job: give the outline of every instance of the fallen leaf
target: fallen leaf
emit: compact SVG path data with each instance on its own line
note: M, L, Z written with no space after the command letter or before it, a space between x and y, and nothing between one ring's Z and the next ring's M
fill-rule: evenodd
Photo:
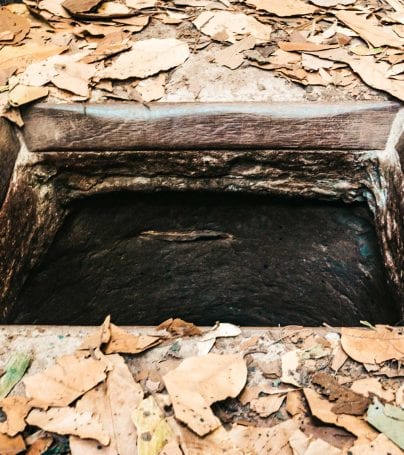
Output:
M157 0L125 0L126 5L131 8L138 10L149 8L153 8L156 4Z
M287 393L286 402L286 410L290 415L294 416L300 414L305 414L307 410L305 404L303 400L302 393L300 390L293 390L295 391L290 391Z
M342 414L338 415L331 411L333 404L323 398L315 391L309 388L304 388L304 394L311 410L312 414L323 422L339 426L346 429L357 437L361 443L373 440L378 435L365 421L360 418L355 416Z
M188 336L201 335L203 331L192 323L187 322L179 318L170 318L162 323L158 326L157 326L156 330L165 330L171 334L177 336Z
M108 435L103 428L98 417L89 412L80 412L73 408L67 407L53 407L46 411L35 409L28 414L26 421L29 425L35 426L49 432L53 432L62 435L76 435L82 438L88 438L97 440L101 445L108 445L110 440Z
M370 404L370 399L350 389L340 385L336 379L327 373L319 372L312 377L312 383L319 385L322 389L322 393L326 395L330 401L335 401L335 403L330 410L336 414L363 415Z
M282 355L281 360L281 365L282 371L281 382L294 385L300 388L301 384L301 369L299 368L300 360L299 354L301 350L293 350Z
M315 56L309 54L303 53L302 56L302 67L307 70L312 70L317 71L321 68L332 68L335 64L333 61L322 59Z
M18 352L12 354L6 363L3 369L4 373L0 379L0 398L3 398L7 396L24 375L31 361L31 354L21 353L23 352Z
M44 97L48 95L50 89L43 87L36 87L19 84L13 88L9 93L9 102L11 106L18 107Z
M104 59L113 55L115 55L123 51L130 49L132 45L132 43L127 35L123 31L119 30L108 34L99 42L95 50L91 53L83 58L81 62L88 63L93 63Z
M40 373L28 377L23 380L27 396L38 400L50 406L66 406L105 379L106 377L107 364L101 359L97 360L83 355L76 354L62 357L58 359L56 364Z
M161 343L161 338L157 336L140 335L131 334L111 323L110 328L111 337L104 350L106 354L118 353L137 354L153 347Z
M256 42L255 37L249 36L245 38L226 48L216 52L215 57L215 62L223 66L225 66L231 69L236 69L243 63L244 57L242 53L243 51L251 49L255 46Z
M309 442L308 448L306 450L303 455L317 455L321 454L334 455L341 455L342 451L341 450L337 448L332 446L325 441L320 439L316 439L316 440Z
M285 0L281 1L277 0L246 0L247 4L255 6L258 10L263 10L281 17L296 16L304 15L308 14L312 14L318 9L301 0Z
M78 349L81 350L93 350L100 349L102 345L108 343L111 337L110 325L111 325L110 318L109 314L100 327L92 334L86 337L83 341Z
M285 395L268 395L270 396L265 396L257 398L258 399L251 400L250 405L250 409L258 413L260 416L265 418L278 411L282 405L286 397Z
M402 455L402 451L392 442L383 434L379 434L373 441L361 444L356 444L349 449L349 454L354 455Z
M24 440L21 435L19 435L12 437L0 433L0 451L1 455L13 455L18 454L24 451L26 447Z
M137 451L138 455L159 455L164 446L172 439L174 435L163 414L152 395L142 401L132 414L132 419L136 427L138 436L137 439Z
M401 48L404 44L404 40L401 39L395 34L393 30L386 26L379 26L375 25L370 21L366 19L363 15L360 15L352 11L343 10L338 12L335 14L338 19L356 32L366 41L370 43L375 47L380 47L386 45L388 46Z
M402 408L404 408L404 382L397 390L395 400L396 404Z
M79 14L77 13L87 12L91 10L97 6L103 1L101 0L65 0L62 4L64 8L65 8L70 12L73 14Z
M379 364L385 361L393 359L400 360L404 360L404 334L392 329L387 326L377 325L375 330L356 328L349 328L345 327L341 329L341 343L344 350L350 357L359 362L370 364ZM404 100L404 85L402 89L402 97Z
M140 95L143 101L147 103L162 98L165 93L166 74L160 74L157 76L148 78L140 81L136 86L136 90Z
M353 382L350 389L367 397L371 394L375 394L380 398L388 402L393 401L395 397L394 390L390 389L384 389L381 384L377 378L365 378Z
M264 43L270 40L272 30L271 26L262 23L258 21L253 17L242 13L227 11L204 11L192 22L196 27L205 34L219 41L228 41L232 43L236 42L238 36L250 35L251 37L255 38L257 43Z
M317 6L327 8L336 6L341 5L349 5L353 4L357 1L355 0L310 0L310 2Z
M168 70L185 62L190 53L187 43L176 39L154 39L141 40L134 43L131 50L120 54L117 58L111 65L100 72L100 78L126 79L132 77L144 78L162 71Z
M344 351L342 348L340 343L338 343L335 348L334 348L332 353L333 357L332 359L331 368L336 372L342 367L346 360L347 360L348 356Z
M180 366L166 374L163 379L173 405L175 417L187 425L200 436L204 436L220 426L220 421L213 413L210 407L214 402L223 400L229 397L236 397L241 391L245 384L247 377L247 368L243 357L239 355L226 355L209 354L199 357L191 357L183 361Z
M298 51L318 51L332 49L339 47L338 45L326 44L318 44L310 42L295 42L279 41L277 44L281 50L289 52Z
M290 436L288 441L291 448L293 452L293 455L304 455L308 447L310 442L310 438L303 433L300 429L296 429Z
M0 45L3 44L12 45L18 43L24 39L29 32L30 28L30 23L28 19L21 15L14 14L7 9L0 7Z
M6 434L9 436L14 436L23 431L26 425L25 418L32 407L29 398L17 396L10 396L0 400L0 408L3 418L0 424L0 433Z
M366 418L370 424L396 444L404 451L404 410L389 404L383 405L376 397L373 403L369 406Z
M28 443L28 437L26 441L29 446L27 450L26 455L42 455L46 453L47 449L51 446L53 442L53 438L40 430L41 431L37 432L42 434L42 436L37 438L35 441Z

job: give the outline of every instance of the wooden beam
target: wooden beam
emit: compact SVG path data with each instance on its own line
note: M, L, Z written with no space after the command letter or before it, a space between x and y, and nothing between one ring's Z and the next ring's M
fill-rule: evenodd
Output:
M23 132L28 148L32 151L52 151L56 150L77 151L135 150L212 149L236 149L255 148L355 150L379 150L384 149L391 125L400 105L392 102L360 102L356 103L324 104L212 103L156 103L146 106L135 104L39 104L27 109L24 114L25 125Z

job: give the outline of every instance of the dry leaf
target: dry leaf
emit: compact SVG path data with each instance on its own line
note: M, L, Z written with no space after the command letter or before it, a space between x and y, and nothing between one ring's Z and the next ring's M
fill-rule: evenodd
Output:
M47 433L41 430L36 433L27 438L26 437L26 442L29 446L28 451L27 449L26 455L42 455L46 453L47 449L51 446L53 442L53 438L51 436L47 436ZM34 435L39 435L36 439L32 441L32 436L36 436Z
M144 78L162 71L168 70L185 62L189 55L189 49L187 43L176 39L154 39L138 41L134 43L131 50L120 54L114 62L107 68L99 73L100 78L105 78L126 79L132 77Z
M16 436L12 437L0 433L0 455L12 455L19 454L24 451L26 447L23 439L21 435Z
M137 451L138 455L159 455L164 446L174 437L173 433L157 403L153 396L150 396L142 401L132 414L132 419L136 427L138 435L137 442Z
M135 427L131 419L131 414L143 399L143 392L139 384L134 381L133 377L123 359L117 355L107 356L108 361L112 364L113 369L108 375L107 381L86 393L77 403L76 407L77 411L86 412L100 416L101 423L110 438L109 446L100 448L97 442L90 440L83 440L77 437L70 437L70 444L73 455L133 455L133 449L136 445L137 435Z
M161 338L156 336L140 335L131 334L111 323L110 328L111 335L109 343L105 346L105 353L108 354L117 353L136 354L140 353L157 345L161 342Z
M115 55L123 51L131 48L132 43L128 37L124 32L120 30L108 34L99 42L96 49L90 54L86 56L82 59L82 62L87 63L91 63L99 61L113 55Z
M201 335L202 333L201 329L200 329L192 323L187 322L179 318L170 318L162 323L158 326L157 326L156 330L165 330L173 335L178 336L188 336Z
M62 4L64 8L65 8L70 12L73 14L76 14L89 11L100 4L102 0L65 0Z
M333 404L323 398L313 390L305 387L304 393L312 414L323 422L339 426L346 429L360 439L360 442L365 441L365 442L373 440L378 435L365 421L360 418L355 416L342 414L338 415L331 411Z
M250 407L253 411L257 412L260 416L265 418L278 411L282 405L286 397L285 395L270 395L268 396L260 397L251 401L250 403Z
M365 378L356 381L352 383L351 390L361 394L367 397L371 394L375 394L380 398L388 402L393 401L395 397L394 390L390 389L384 389L381 384L377 378Z
M196 433L200 436L204 436L220 426L220 421L213 413L210 407L214 402L223 400L229 397L236 397L244 387L247 377L247 369L244 359L239 355L225 355L210 354L200 357L191 357L183 361L180 366L166 374L163 379L172 402L176 418L186 424Z
M149 8L153 8L156 4L157 0L125 0L126 5L131 8L133 8L139 10Z
M322 393L328 396L328 399L335 402L331 409L331 411L338 414L363 415L370 403L370 399L352 390L340 385L336 379L327 373L319 372L312 377L312 383L319 385L322 389Z
M25 418L32 407L28 398L16 396L10 396L0 400L0 409L4 419L0 423L0 433L6 434L10 436L14 436L23 431L26 425Z
M92 334L86 337L83 341L78 349L81 350L88 350L92 349L93 350L100 349L102 345L108 343L111 337L110 324L111 324L110 320L110 316L107 316L101 326Z
M66 406L105 379L106 375L107 365L102 359L98 360L82 355L77 354L62 357L58 359L56 364L42 372L23 379L27 396L38 400L51 406Z
M321 454L334 455L342 455L342 451L341 450L337 448L332 446L325 441L320 439L316 439L316 440L310 442L308 447L306 451L305 451L303 455L317 455Z
M349 449L349 454L354 455L402 455L403 452L392 442L383 434L379 434L373 441L361 444L356 444Z
M378 364L391 359L404 360L404 334L392 329L387 326L377 325L375 330L358 328L349 328L345 327L341 329L341 343L344 350L350 357L359 362L370 364ZM404 85L402 94L404 100Z
M363 16L351 11L344 10L336 13L337 18L360 35L364 40L370 43L375 47L380 47L386 45L388 46L401 48L404 44L404 40L400 39L394 32L393 30L386 26L377 26Z
M332 362L331 364L331 368L336 372L341 368L347 359L348 357L346 353L343 350L339 342L334 349L332 354L333 356Z
M251 16L241 13L226 11L203 11L192 23L205 34L219 41L228 41L232 43L236 42L238 36L242 36L249 35L256 39L257 43L264 43L270 40L272 28L269 25L261 23Z
M33 101L44 97L48 95L50 89L43 87L36 87L19 84L13 88L9 93L9 101L10 105L16 107L29 103Z
M215 54L215 62L223 66L225 66L231 69L236 69L243 63L244 57L242 53L243 51L251 49L255 46L256 42L255 37L249 36L245 38L226 48L219 51Z
M371 57L353 57L344 49L337 49L332 51L325 51L315 52L314 54L322 58L331 59L342 62L347 63L355 73L357 73L365 83L372 87L389 93L399 99L404 101L404 81L386 78L386 74L389 68L388 64L384 62L377 62ZM359 332L355 332L355 330L361 331L361 329L354 329L344 328L345 333L351 333L348 331L353 330L356 335L351 335L351 342L354 346L361 345L363 350L369 349L365 357L374 357L372 361L367 363L374 363L374 358L384 358L390 352L395 351L393 346L397 343L400 348L402 358L404 350L403 351L404 336L395 334L393 332L389 335L389 329L378 326L378 332L374 337L362 334L361 337L366 337L361 340L357 339L353 343L352 338L357 337ZM371 345L377 344L376 339L379 337L387 337L376 349L375 354L372 352L372 348L368 347L367 343L371 340ZM390 348L383 354L383 346L390 345ZM350 355L349 353L343 344L344 350ZM345 338L345 344L350 343ZM390 336L395 339L388 340ZM372 332L368 329L363 329L369 332Z
M317 9L317 8L310 5L302 0L281 0L283 1L275 0L246 0L247 4L255 6L258 10L263 10L281 17L296 16L309 14L313 14Z
M336 64L332 61L319 58L315 56L309 54L303 53L302 56L302 66L307 70L312 70L317 71L321 68L331 68Z
M26 420L28 424L38 427L46 431L52 432L63 435L76 435L82 438L88 438L97 440L103 445L107 445L110 440L108 435L103 428L99 420L99 417L90 412L80 412L71 407L55 407L45 411L35 409L30 412Z
M349 5L353 4L357 1L355 0L310 0L310 2L317 6L327 8L336 6L341 5Z
M324 44L320 44L309 42L295 42L279 41L277 44L281 50L290 52L297 51L318 51L331 49L339 47L338 45Z
M165 93L166 74L160 74L155 77L150 77L139 82L136 87L136 91L139 93L143 101L147 103L162 98Z
M28 33L30 29L30 23L27 18L21 15L14 14L5 8L0 8L0 44L6 44L10 45L18 43L23 40Z
M95 66L84 63L71 62L68 64L62 64L55 67L58 72L59 73L51 78L51 82L57 87L83 97L88 98L89 96L89 83L95 72Z
M302 393L299 389L294 391L290 391L287 393L286 404L286 409L289 414L293 416L297 415L298 414L305 414L306 412L306 407L303 400Z
M300 350L293 350L282 355L281 360L282 371L281 382L294 385L298 387L302 386L301 385L301 371L299 367L300 361L300 355L299 357Z

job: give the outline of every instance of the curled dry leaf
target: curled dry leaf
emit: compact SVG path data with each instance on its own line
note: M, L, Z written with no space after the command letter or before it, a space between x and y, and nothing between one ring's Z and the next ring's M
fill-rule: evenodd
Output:
M140 353L157 345L161 342L161 338L156 336L140 335L131 334L111 323L110 328L111 336L109 341L105 348L105 353L108 354L119 353L136 354Z
M400 360L404 360L404 334L393 330L387 326L377 325L375 330L358 328L349 328L345 327L341 329L341 343L344 350L351 358L361 363L374 364L378 364L391 359ZM403 100L404 98L404 90L403 92Z
M90 412L81 412L71 407L53 407L46 411L35 409L28 414L26 420L29 425L35 426L44 430L62 435L76 435L82 438L88 438L97 440L100 444L105 445L109 444L110 438L103 428L99 420L99 417Z
M171 334L177 336L188 336L201 335L203 331L192 323L187 322L179 318L170 318L162 323L155 329L160 330L165 330Z
M246 0L247 4L255 6L258 10L263 10L281 17L296 16L301 15L312 14L318 9L302 0L281 0L283 1L275 0Z
M278 411L282 405L287 395L270 395L268 396L260 397L251 401L250 403L250 407L253 411L257 412L260 416L265 418Z
M157 73L161 71L165 71L175 67L185 62L190 53L187 43L179 40L170 38L166 39L159 39L153 38L151 39L138 41L134 43L131 50L123 53L108 67L98 73L100 78L105 78L126 79L132 77L144 78Z
M0 433L0 453L6 455L14 455L22 453L26 447L24 440L21 435L19 435L12 437Z
M243 13L227 11L203 11L192 23L205 34L219 41L228 41L235 44L237 37L249 35L256 39L257 43L264 43L270 41L272 29L269 25L261 23L254 18Z
M123 51L131 48L132 43L127 35L123 31L119 30L108 34L99 42L96 49L90 54L86 56L82 59L82 62L87 63L93 63L104 59L110 56L115 55Z
M159 455L164 446L171 440L173 439L174 435L156 401L152 396L150 396L142 401L132 414L132 419L136 427L138 436L137 439L137 451L138 455Z
M66 406L105 379L108 366L106 362L102 359L94 359L90 357L86 357L84 353L76 353L76 355L70 355L59 358L56 364L42 372L28 377L23 380L27 396L38 400L50 406Z
M225 355L209 354L201 357L191 357L183 361L180 366L166 374L163 378L166 387L172 401L175 415L177 419L183 422L199 436L204 436L221 425L219 420L213 413L210 407L214 402L223 400L229 397L236 397L244 387L247 377L247 368L243 357L239 355Z

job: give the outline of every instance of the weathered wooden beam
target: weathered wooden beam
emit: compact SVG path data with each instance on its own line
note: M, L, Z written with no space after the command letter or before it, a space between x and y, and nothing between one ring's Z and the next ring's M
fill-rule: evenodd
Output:
M28 109L24 115L25 127L23 131L26 142L31 151L63 150L68 151L136 150L209 149L278 148L291 149L380 150L384 148L393 119L400 107L399 103L385 102L362 102L357 103L323 104L213 103L158 103L148 106L128 104L99 105L73 104L60 104L56 105L40 104Z
M8 190L10 180L20 146L19 142L11 126L4 118L0 118L0 208Z

